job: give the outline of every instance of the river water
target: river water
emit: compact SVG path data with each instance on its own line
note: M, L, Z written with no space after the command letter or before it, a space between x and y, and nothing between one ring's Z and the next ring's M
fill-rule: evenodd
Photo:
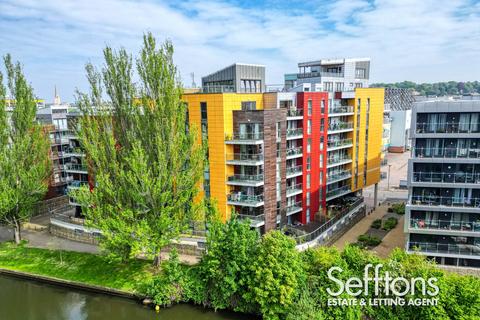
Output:
M252 317L231 313L222 313L210 311L187 304L177 305L171 308L163 309L158 313L133 300L73 290L32 281L8 277L0 275L0 320L148 320L153 319L168 320L246 320Z

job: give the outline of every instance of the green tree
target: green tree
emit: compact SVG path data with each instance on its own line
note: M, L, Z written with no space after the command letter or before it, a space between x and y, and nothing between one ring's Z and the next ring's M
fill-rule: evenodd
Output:
M22 67L19 62L13 64L9 54L3 58L7 75L8 90L14 106L10 115L6 109L6 89L3 83L3 76L0 72L0 223L13 227L15 231L15 240L18 245L21 239L21 224L29 219L37 202L43 198L47 190L48 182L51 172L51 165L49 157L49 143L47 135L40 125L35 120L37 107L32 87L28 83L23 73Z
M99 73L91 64L86 68L91 90L90 95L79 93L78 104L83 116L79 123L79 135L95 184L93 191L86 188L80 189L75 196L83 206L87 224L100 229L104 236L100 244L109 252L125 260L141 253L151 257L159 264L161 250L185 230L198 211L198 206L193 205L203 170L203 147L195 142L195 128L188 128L187 107L181 100L182 89L178 80L177 70L173 62L173 45L167 41L158 48L155 40L151 34L146 34L134 69L131 56L123 48L116 52L108 46L104 51L105 65ZM103 99L104 91L108 99Z
M241 221L235 218L224 223L215 220L210 226L207 238L207 250L200 263L201 277L204 281L205 293L205 298L209 305L217 309L225 309L230 308L237 311L250 312L256 311L254 307L250 305L245 301L244 296L248 290L247 277L250 270L250 265L256 258L255 253L259 240L259 233L250 229L249 221Z
M295 302L304 283L305 279L305 269L300 254L295 247L295 241L279 231L272 231L263 236L257 249L254 254L256 258L250 263L250 270L248 282L249 292L245 294L246 299L252 303L258 303L260 311L265 319L279 319L285 317Z

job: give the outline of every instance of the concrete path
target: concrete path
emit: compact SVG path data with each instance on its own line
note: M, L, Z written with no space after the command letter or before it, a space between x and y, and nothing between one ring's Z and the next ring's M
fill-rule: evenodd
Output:
M98 246L74 241L62 238L56 237L50 234L47 230L42 231L38 231L22 230L22 237L28 241L28 245L26 246L33 247L54 250L62 250L79 252L94 253L100 253Z
M373 221L377 219L381 219L387 211L387 206L380 206L374 211L361 220L356 224L341 237L332 245L341 250L347 245L345 244L351 244L357 242L358 236L364 234L369 230L371 225Z

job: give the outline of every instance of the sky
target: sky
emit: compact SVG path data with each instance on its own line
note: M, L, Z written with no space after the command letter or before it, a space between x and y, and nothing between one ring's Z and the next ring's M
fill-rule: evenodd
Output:
M102 49L107 45L117 48L123 46L134 55L138 53L144 32L152 32L158 40L171 39L175 48L174 58L185 86L190 86L192 82L190 74L194 72L196 84L201 84L201 77L236 62L266 65L267 84L283 84L283 74L297 72L297 62L340 57L371 57L371 82L393 82L407 80L419 82L458 81L480 80L480 1L464 0L362 0L304 1L206 0L188 1L132 0L0 0L0 55L10 53L15 60L21 61L28 79L34 88L36 96L52 101L55 85L63 100L73 102L75 90L87 91L84 67L87 62L102 67Z

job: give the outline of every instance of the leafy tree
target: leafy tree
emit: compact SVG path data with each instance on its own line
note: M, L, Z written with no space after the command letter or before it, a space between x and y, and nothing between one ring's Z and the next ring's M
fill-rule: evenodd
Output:
M249 291L245 296L250 303L257 303L264 319L279 319L285 317L296 300L299 294L299 290L303 287L305 279L305 269L301 259L300 254L295 247L295 241L279 231L272 231L263 236L255 253L255 259L249 264L250 270L248 282Z
M91 65L87 65L87 76L91 89L91 94L78 94L78 105L84 116L80 120L79 135L95 183L93 190L86 188L80 189L75 196L83 206L87 224L100 229L104 236L101 243L109 252L125 260L141 253L154 258L159 265L161 250L188 228L189 223L198 211L198 206L193 205L193 200L198 191L198 184L203 171L203 149L195 140L195 128L188 128L186 105L180 100L182 91L177 75L177 70L173 62L173 46L168 40L159 49L151 33L144 37L143 47L136 61L135 73L131 57L124 48L116 52L108 46L104 51L105 64L100 73ZM104 91L108 99L103 101Z
M3 84L3 76L0 72L0 223L13 227L15 231L15 242L20 244L21 236L21 224L31 217L35 204L44 197L48 186L48 182L51 172L51 165L49 157L49 143L47 135L40 125L35 122L37 107L32 87L28 83L24 75L20 63L13 64L9 54L4 59L7 74L8 90L14 106L10 116L6 112L6 89Z
M480 94L480 81L462 82L450 81L446 82L432 83L424 83L418 84L414 82L410 81L402 81L404 82L390 83L377 83L371 84L371 87L401 88L406 89L410 89L415 91L422 95L444 96L445 95L475 94Z
M236 219L232 219L224 223L217 221L213 222L210 227L207 239L207 250L201 261L201 278L204 279L204 284L207 304L216 309L223 309L230 308L237 311L250 312L255 312L254 308L243 298L248 290L247 276L250 271L251 264L256 258L255 252L259 241L259 234L255 231L251 230L249 222Z

